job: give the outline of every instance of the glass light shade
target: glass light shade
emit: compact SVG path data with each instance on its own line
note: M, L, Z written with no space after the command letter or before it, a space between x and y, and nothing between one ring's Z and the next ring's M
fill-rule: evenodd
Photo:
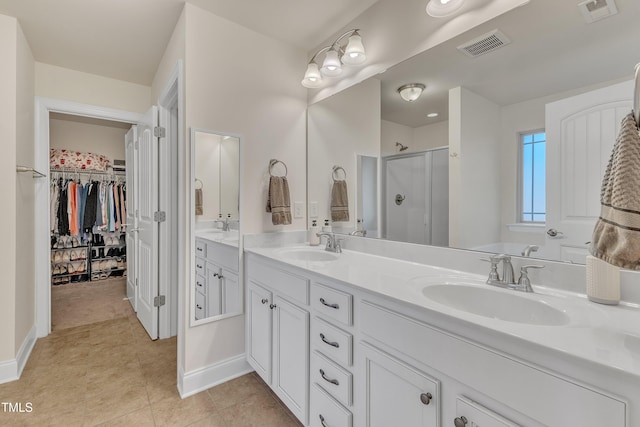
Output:
M366 56L361 36L356 32L349 37L348 43L345 49L345 52L342 58L342 63L350 65L358 65L364 63L366 59Z
M422 84L416 83L404 85L398 88L398 92L403 99L409 102L413 102L418 99L421 95L426 86Z
M316 88L320 86L322 82L322 76L318 68L318 66L315 62L311 62L308 66L307 70L302 81L302 85L307 88Z
M326 76L336 76L340 75L342 71L342 66L338 54L336 50L332 48L327 53L321 69L321 73Z
M430 16L438 18L445 17L453 14L457 12L463 5L465 0L429 0L429 1L426 7L426 11Z

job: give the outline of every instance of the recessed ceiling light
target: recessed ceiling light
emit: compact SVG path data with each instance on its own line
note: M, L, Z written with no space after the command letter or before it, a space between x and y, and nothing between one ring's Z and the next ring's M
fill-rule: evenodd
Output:
M434 118L438 116L440 114L438 113L431 113L427 114L427 117L430 118Z
M438 18L445 17L453 14L457 12L464 4L464 0L430 0L427 5L426 11L430 16Z

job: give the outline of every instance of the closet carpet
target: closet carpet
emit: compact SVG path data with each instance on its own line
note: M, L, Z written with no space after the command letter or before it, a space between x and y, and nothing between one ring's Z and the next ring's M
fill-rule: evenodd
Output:
M51 299L51 317L52 331L90 324L107 320L125 317L134 314L131 305L126 298L126 277L119 277L97 281L78 283L71 283L62 285L52 286Z
M20 380L0 385L0 402L21 403L23 409L31 402L31 413L10 413L0 408L0 426L145 426L278 427L301 426L254 372L181 400L176 388L176 338L151 341L135 316L130 316L55 331L47 337L37 341Z

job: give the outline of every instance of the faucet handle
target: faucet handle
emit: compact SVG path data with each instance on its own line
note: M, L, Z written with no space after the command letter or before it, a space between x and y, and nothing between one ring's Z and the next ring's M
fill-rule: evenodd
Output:
M526 278L527 276L529 271L527 270L532 269L540 269L544 268L544 266L538 265L525 265L520 268L521 275L521 279L523 274Z
M520 271L521 273L520 277L518 281L518 285L523 288L524 292L533 292L528 274L528 270L532 268L537 269L545 268L544 266L536 265L526 265L521 267Z
M491 263L491 268L487 282L487 283L492 282L496 282L500 281L500 278L497 270L497 266L500 261L500 259L496 259L495 257L491 256L489 259L485 258L480 258L481 261L487 262Z

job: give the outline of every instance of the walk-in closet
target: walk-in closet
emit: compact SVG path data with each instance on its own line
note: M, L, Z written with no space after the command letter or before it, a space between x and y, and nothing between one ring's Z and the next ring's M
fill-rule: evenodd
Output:
M66 114L50 113L50 185L51 297L51 330L64 329L111 319L129 314L132 310L126 298L127 255L126 235L127 227L126 221L127 196L124 136L132 125L123 123Z

